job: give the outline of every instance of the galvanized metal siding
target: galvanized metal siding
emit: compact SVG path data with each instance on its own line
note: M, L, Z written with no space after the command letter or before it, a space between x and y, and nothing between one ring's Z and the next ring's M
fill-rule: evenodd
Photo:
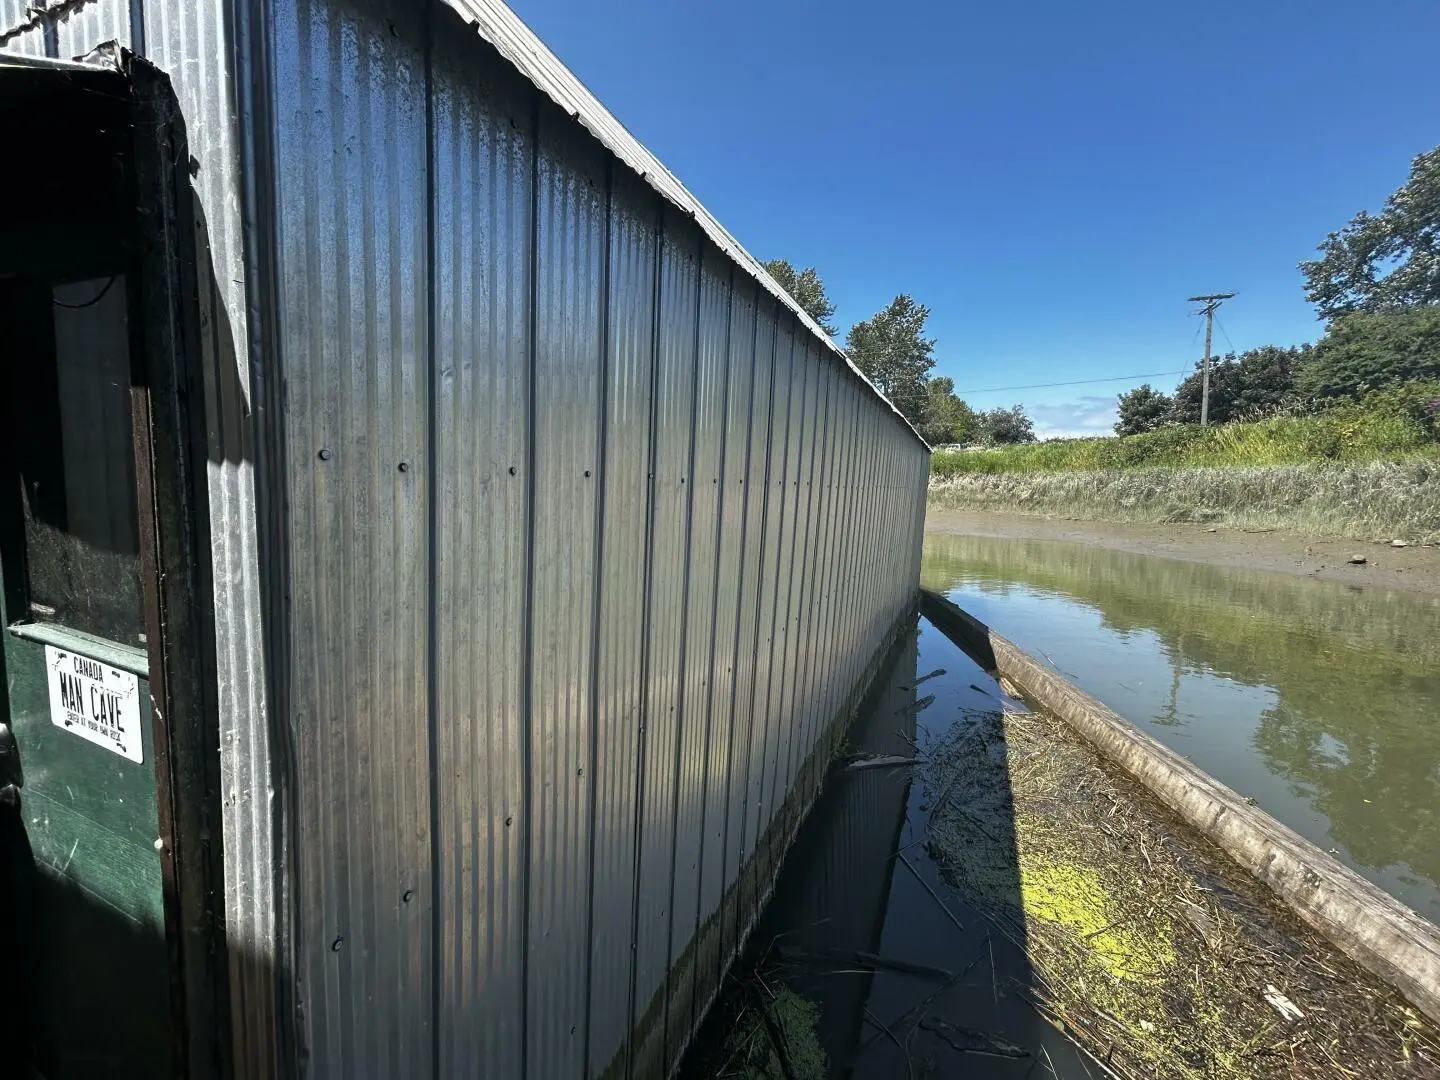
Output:
M743 570L749 532L747 477L749 471L755 359L755 289L738 279L730 293L727 372L723 428L724 453L719 472L715 615L708 707L708 754L704 772L703 847L699 881L698 922L702 950L695 956L697 1012L707 1003L702 999L713 990L705 980L716 981L733 934L721 919L721 910L730 862L730 831L742 790L735 780L744 764L742 740L744 734L736 725L736 694L741 681L740 646Z
M593 861L588 1074L599 1075L612 1061L629 1062L637 871L637 789L641 775L646 700L645 677L647 542L651 488L651 418L660 209L639 179L617 169L612 186L605 428L607 449L601 465L604 505L596 675L598 690L594 776Z
M755 851L753 819L759 798L759 781L763 771L765 727L761 694L761 674L768 670L768 661L761 666L759 647L764 634L762 614L765 579L764 556L772 527L769 515L773 440L776 326L774 301L762 295L756 299L752 385L750 401L747 471L740 484L746 491L745 523L738 594L739 616L736 673L732 707L733 738L731 800L727 820L725 891L739 884L741 871ZM739 945L733 938L726 941L725 955ZM749 899L741 896L736 903L747 904Z
M675 851L684 647L696 374L696 354L700 284L700 236L677 212L664 213L657 317L658 335L653 417L652 510L648 590L646 696L642 803L640 807L636 957L633 987L634 1017L642 1054L663 1053L665 1024L664 993L669 966L673 871Z
M526 493L530 478L531 301L534 141L532 100L512 80L473 70L473 42L445 35L435 42L432 62L435 264L435 464L436 740L435 829L438 1066L444 1077L520 1075L523 1052L526 852L523 841L531 825L526 810L525 614L530 552Z
M818 780L826 740L914 588L914 511L924 489L904 490L894 463L919 461L925 450L859 378L698 229L437 6L413 12L397 0L290 0L274 23L281 358L287 382L293 727L299 739L297 869L302 1034L312 1075L659 1076L674 1066L749 925Z
M534 367L533 530L531 545L531 687L529 763L527 1020L530 1070L538 1076L578 1075L584 1068L584 1016L587 990L591 756L592 650L598 465L606 252L606 172L599 148L573 138L547 109L539 129Z
M815 780L816 752L911 595L918 570L927 456L917 440L712 217L496 2L455 0L499 54L443 7L390 0L274 0L263 8L264 57L252 55L248 15L219 2L88 0L22 28L29 13L4 6L9 49L79 56L110 37L142 50L175 81L194 154L222 749L226 899L237 1076L272 1074L277 939L274 756L266 719L249 350L252 311L275 330L275 351L256 350L257 373L285 381L285 486L269 494L286 512L288 687L285 718L293 735L296 992L302 1051L314 1076L657 1074L673 1063L752 919ZM252 199L275 205L276 280L264 281L266 244ZM263 108L251 112L249 64L265 75Z
M723 457L728 349L730 274L728 261L707 245L701 264L697 311L689 506L688 513L681 678L677 708L675 827L669 927L669 980L665 1046L667 1058L674 1059L690 1032L693 991L693 957L686 956L695 935L698 919L699 872L702 849L705 782L708 761L710 664L712 656L718 543L719 480Z
M56 54L63 59L73 59L84 55L100 43L115 41L128 48L133 47L130 2L126 0L92 0L60 11L55 18Z
M777 306L762 300L759 305L756 362L757 389L752 424L752 437L750 522L759 522L753 553L748 552L746 565L752 579L742 599L742 647L747 650L749 670L744 685L737 688L738 708L745 710L747 739L745 779L737 848L738 872L756 855L764 793L763 784L769 760L770 729L768 707L776 568L778 561L779 494L783 486L789 364L788 344L782 353ZM741 897L741 906L752 906L754 897Z
M428 668L428 274L426 45L423 8L297 0L274 11L280 337L287 390L292 667L290 718L297 745L297 977L308 1052L323 1074L356 1077L420 1076L431 1071L431 869Z

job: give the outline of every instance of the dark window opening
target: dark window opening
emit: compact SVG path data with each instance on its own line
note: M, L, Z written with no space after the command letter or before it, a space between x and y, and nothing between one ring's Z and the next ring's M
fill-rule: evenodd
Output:
M130 405L131 376L126 286L123 274L55 284L31 279L0 283L0 355L9 414L11 506L18 504L23 533L23 552L6 567L7 587L18 571L20 590L8 586L8 619L52 623L130 645L144 644Z

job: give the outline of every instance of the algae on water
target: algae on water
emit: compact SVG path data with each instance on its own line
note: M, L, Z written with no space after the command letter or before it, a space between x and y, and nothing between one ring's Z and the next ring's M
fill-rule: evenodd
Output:
M725 1062L716 1077L732 1080L825 1080L827 1073L826 1058L816 1031L820 1015L818 1006L787 987L781 986L772 996L768 990L759 988L751 998L753 1004L741 1014L725 1042L722 1058Z
M1035 985L1015 988L1119 1077L1215 1078L1424 1076L1440 1055L1435 1033L1389 988L1382 987L1284 911L1271 895L1106 764L1053 716L1006 709L969 714L924 748L923 783L935 796L930 811L929 852L962 898L1026 951ZM1280 1015L1266 997L1275 986L1304 1013L1300 1021Z

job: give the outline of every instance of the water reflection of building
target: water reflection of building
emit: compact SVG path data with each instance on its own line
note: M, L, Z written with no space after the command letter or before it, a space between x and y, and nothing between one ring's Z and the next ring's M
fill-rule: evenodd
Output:
M756 938L762 947L776 938L776 954L795 975L788 980L793 989L820 1004L818 1034L832 1068L851 1059L865 1027L864 1012L873 977L852 963L856 953L878 953L912 778L909 767L887 767L847 770L842 767L831 773L821 797L791 851ZM912 756L916 731L917 633L911 632L896 645L889 665L849 732L846 754ZM850 966L855 971L846 978L836 978L830 973Z

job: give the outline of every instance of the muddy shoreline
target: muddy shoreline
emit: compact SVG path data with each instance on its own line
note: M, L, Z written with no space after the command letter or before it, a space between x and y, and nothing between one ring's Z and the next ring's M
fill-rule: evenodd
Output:
M926 532L1003 538L1060 540L1095 547L1226 567L1277 572L1299 577L1400 590L1429 595L1440 595L1440 545L1392 546L1386 537L1368 542L1274 532L1245 532L1231 528L1183 523L1171 524L1115 523L987 512L948 510L931 507L926 518ZM1365 556L1365 564L1349 563L1354 555Z

